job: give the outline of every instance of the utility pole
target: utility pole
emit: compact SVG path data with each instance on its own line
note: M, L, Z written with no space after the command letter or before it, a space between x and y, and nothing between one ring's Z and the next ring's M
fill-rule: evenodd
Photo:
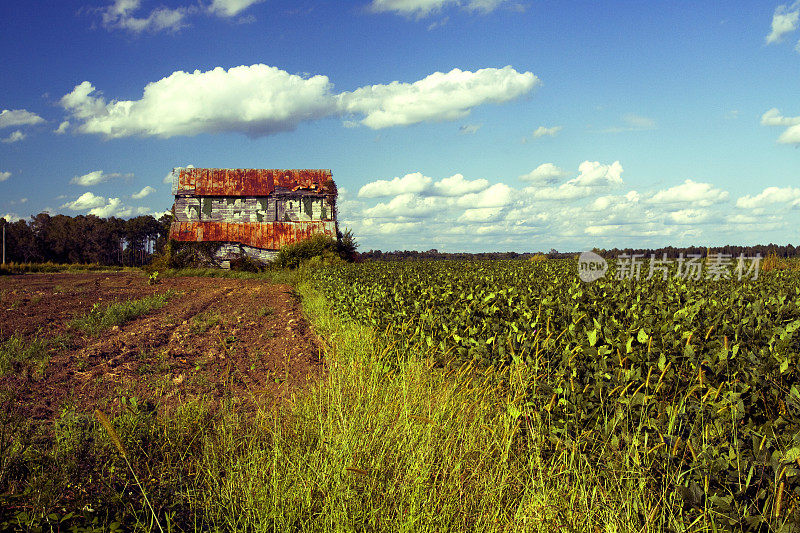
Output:
M5 225L6 227L5 220L3 224L2 241L2 263L4 266L6 262L5 259L6 255L5 250L6 252L5 241Z

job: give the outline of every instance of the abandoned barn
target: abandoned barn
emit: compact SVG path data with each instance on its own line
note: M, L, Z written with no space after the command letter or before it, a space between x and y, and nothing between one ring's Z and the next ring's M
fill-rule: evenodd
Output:
M174 220L170 230L170 237L177 241L219 243L214 256L221 267L228 268L231 260L244 255L262 261L272 260L282 246L304 239L319 233L336 237L336 203L337 191L330 170L314 169L291 170L257 169L175 168L172 173L172 187L175 200L173 207Z

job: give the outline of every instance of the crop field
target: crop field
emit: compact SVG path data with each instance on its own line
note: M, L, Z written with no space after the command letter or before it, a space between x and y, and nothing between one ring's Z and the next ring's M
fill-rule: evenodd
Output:
M613 270L606 278L587 284L578 278L577 261L554 261L365 263L332 268L316 273L316 283L338 312L373 327L390 345L400 345L446 369L469 363L478 374L509 366L524 367L530 371L524 390L507 403L508 415L515 419L522 435L539 439L545 455L579 453L606 474L626 472L639 477L638 489L663 508L641 512L657 514L670 507L689 528L713 523L722 528L793 530L800 521L800 387L797 368L800 350L800 277L790 270L762 272L756 277L721 279L614 279Z

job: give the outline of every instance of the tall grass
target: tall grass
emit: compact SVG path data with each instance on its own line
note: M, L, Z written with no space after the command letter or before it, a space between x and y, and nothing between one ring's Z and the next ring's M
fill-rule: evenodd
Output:
M67 273L78 272L102 272L133 271L139 271L139 268L102 265L96 263L86 264L62 264L49 262L41 263L16 263L12 262L0 265L0 275L8 275L30 273L44 273L63 272Z
M175 291L169 290L164 293L150 296L140 299L113 303L106 306L95 304L86 316L73 320L69 325L91 335L96 335L101 331L116 325L121 325L133 319L164 306L168 300L177 294Z

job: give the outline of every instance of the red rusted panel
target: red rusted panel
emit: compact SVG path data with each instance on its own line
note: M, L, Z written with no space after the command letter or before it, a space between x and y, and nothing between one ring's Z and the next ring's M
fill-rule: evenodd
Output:
M178 241L189 242L234 242L262 249L278 249L283 246L312 236L318 233L322 233L335 237L334 230L325 227L324 222L317 221L307 222L276 222L264 224L258 223L224 223L204 221L202 222L173 222L170 229L170 238Z
M177 188L178 194L193 194L199 196L266 196L272 193L276 187L283 187L292 190L307 189L320 191L325 183L332 178L331 170L321 169L302 169L288 170L266 169L208 169L193 168L180 170Z

